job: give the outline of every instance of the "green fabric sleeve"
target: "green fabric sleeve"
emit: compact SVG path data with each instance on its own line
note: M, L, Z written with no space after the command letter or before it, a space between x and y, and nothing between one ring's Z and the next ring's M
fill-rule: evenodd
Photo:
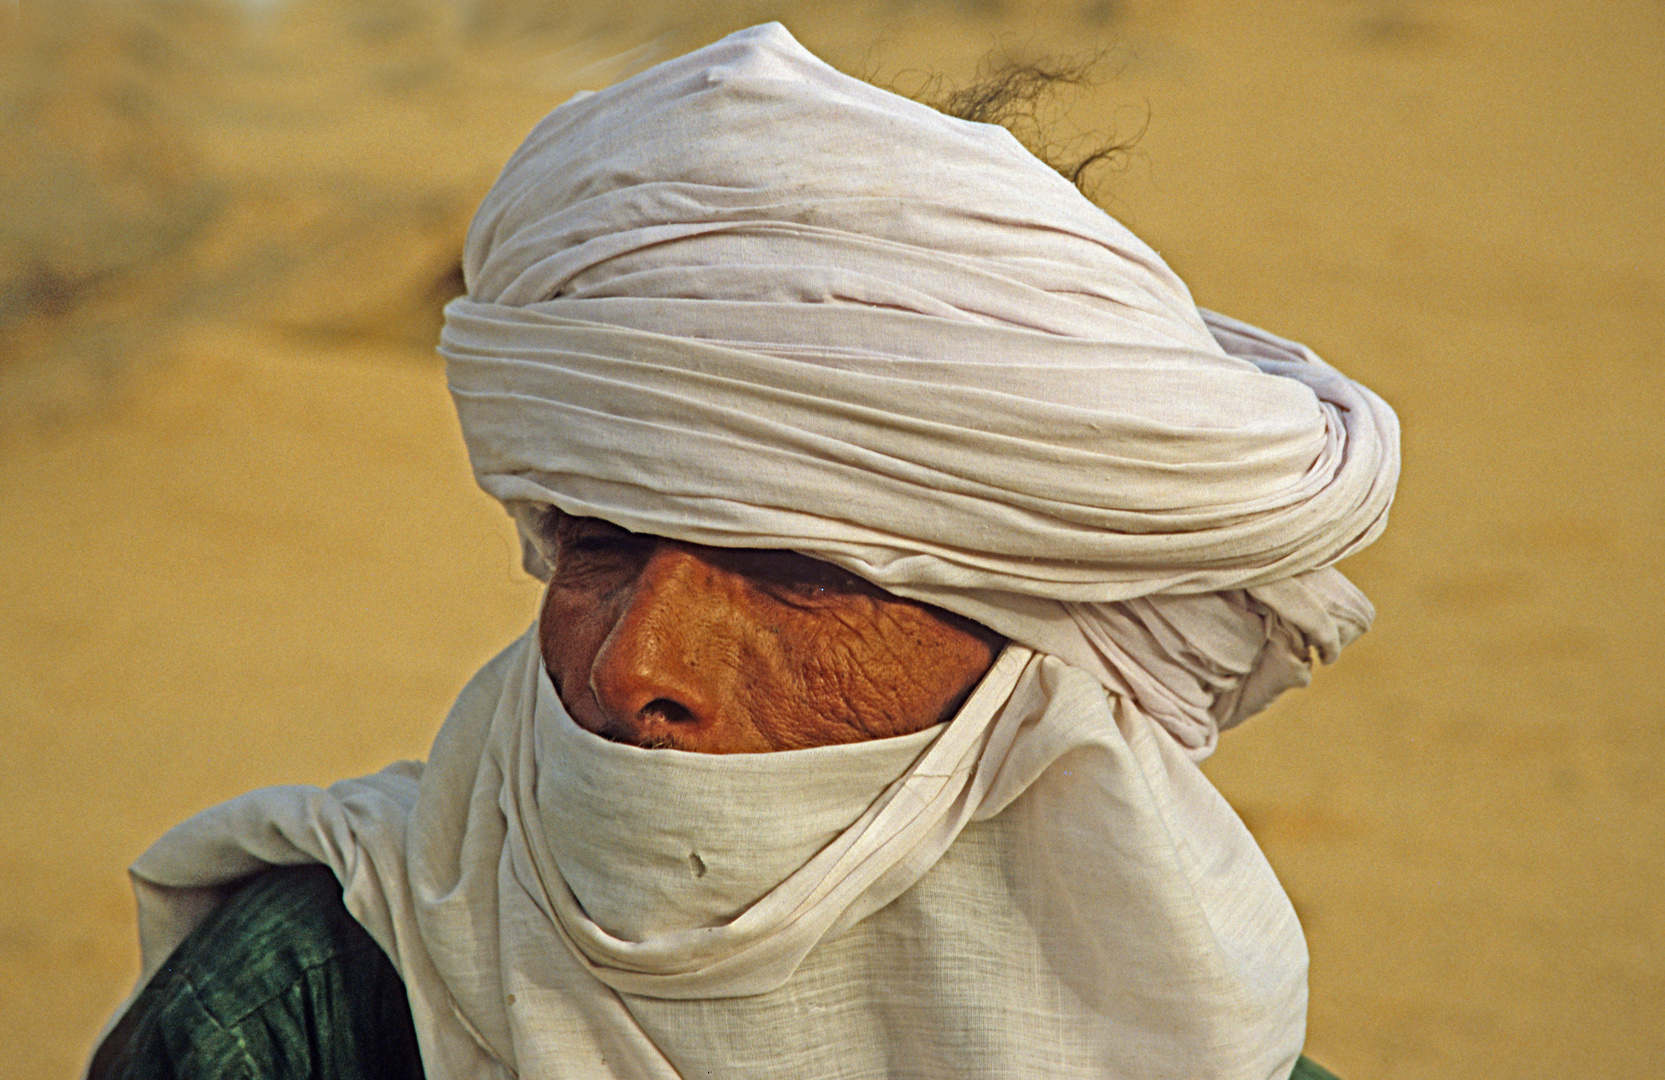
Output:
M1304 1055L1302 1055L1298 1060L1290 1076L1290 1080L1340 1080L1336 1076Z
M403 983L381 949L343 908L339 883L327 868L315 865L271 870L252 878L189 935L145 988L95 1054L89 1080L417 1080L424 1075Z

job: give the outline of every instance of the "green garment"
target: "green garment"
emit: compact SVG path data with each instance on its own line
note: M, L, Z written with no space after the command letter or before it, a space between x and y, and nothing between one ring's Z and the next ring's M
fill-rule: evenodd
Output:
M1290 1076L1290 1080L1340 1080L1335 1075L1303 1055L1298 1060L1295 1067Z
M416 1080L424 1075L403 983L385 954L343 907L340 886L330 869L313 865L269 871L250 880L191 933L147 986L95 1055L89 1080Z

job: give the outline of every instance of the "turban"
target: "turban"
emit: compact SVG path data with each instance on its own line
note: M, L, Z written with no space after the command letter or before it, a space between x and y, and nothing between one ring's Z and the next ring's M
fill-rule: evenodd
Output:
M1327 566L1371 541L1383 527L1397 472L1397 430L1391 409L1301 347L1199 309L1160 257L997 127L957 120L835 72L775 28L761 28L554 111L511 159L474 221L464 254L468 295L449 305L441 346L475 472L484 489L512 509L550 505L647 533L715 546L786 548L834 563L899 595L940 605L1096 673L1109 688L1133 698L1194 752L1207 753L1217 732L1305 677L1312 648L1327 661L1370 621L1366 600Z
M340 875L348 907L386 949L406 979L429 1077L1066 1077L1283 1079L1304 1039L1306 952L1294 911L1248 832L1195 766L1222 728L1257 710L1368 626L1370 606L1331 566L1382 529L1397 473L1397 425L1385 404L1298 345L1199 309L1157 255L998 129L953 119L835 72L773 25L754 28L554 110L512 158L478 212L464 254L468 294L448 305L441 347L477 479L521 521L529 569L550 571L537 522L548 507L702 545L795 550L990 626L1011 640L951 722L901 738L770 754L710 756L611 744L575 726L552 688L531 631L475 676L447 718L429 759L330 787L258 791L180 825L134 864L148 969L184 931L215 884L265 863L323 860Z

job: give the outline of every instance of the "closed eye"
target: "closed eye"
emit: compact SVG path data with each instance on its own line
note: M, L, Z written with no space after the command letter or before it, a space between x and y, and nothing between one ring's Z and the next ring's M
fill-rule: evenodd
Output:
M555 525L556 546L554 564L556 578L567 585L595 587L602 582L621 583L636 572L649 556L657 541L654 537L633 533L604 521L560 514Z
M792 600L819 599L875 592L874 586L859 577L831 564L793 552L752 550L745 552L744 563L736 561L736 567L758 586L778 598Z
M627 549L632 550L655 543L655 538L634 533L600 519L575 517L562 513L557 519L555 535L559 550L574 552L607 552Z

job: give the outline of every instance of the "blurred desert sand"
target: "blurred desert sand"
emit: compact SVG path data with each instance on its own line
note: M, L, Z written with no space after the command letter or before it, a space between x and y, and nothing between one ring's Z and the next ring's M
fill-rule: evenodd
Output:
M992 47L1023 55L1105 50L1105 75L1055 130L1144 132L1124 168L1101 177L1100 200L1167 256L1204 304L1305 341L1395 403L1407 430L1402 490L1387 537L1346 567L1382 610L1377 628L1316 684L1227 738L1209 770L1259 836L1301 910L1313 956L1309 1051L1349 1079L1656 1075L1665 1063L1665 676L1661 545L1665 517L1665 9L1655 0L1601 3L1284 0L1255 5L1179 0L593 3L296 0L235 9L200 0L14 1L0 15L0 400L0 821L0 1077L70 1076L137 970L124 866L153 837L194 810L263 783L326 781L423 753L452 696L475 667L530 621L537 591L519 575L507 520L472 487L432 344L470 210L526 129L554 103L744 25L777 17L831 63L907 90L936 73L962 81Z

